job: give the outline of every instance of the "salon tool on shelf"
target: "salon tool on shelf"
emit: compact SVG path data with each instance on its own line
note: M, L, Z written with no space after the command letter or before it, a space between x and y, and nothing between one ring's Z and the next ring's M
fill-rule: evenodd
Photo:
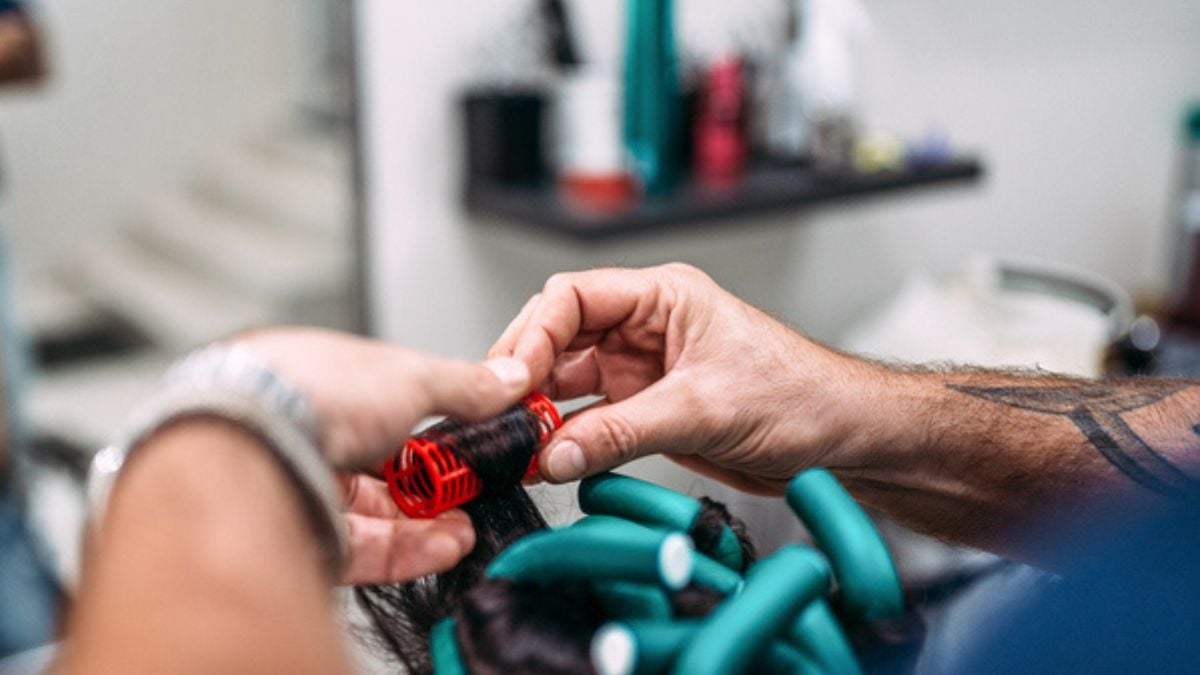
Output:
M478 423L467 423L452 419L445 420L408 439L401 450L384 464L382 472L392 498L401 510L410 517L428 518L471 501L487 491L490 486L513 485L522 473L527 476L536 471L536 451L563 422L552 401L535 391L497 417ZM472 463L477 458L489 461ZM480 471L480 467L486 467L486 473Z
M680 88L674 32L674 0L628 0L624 94L624 131L625 143L646 193L650 195L660 195L670 191L680 178Z

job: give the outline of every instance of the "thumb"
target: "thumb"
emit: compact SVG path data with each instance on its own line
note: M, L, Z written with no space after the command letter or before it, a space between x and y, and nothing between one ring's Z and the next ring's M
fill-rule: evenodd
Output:
M576 414L557 432L547 449L541 453L539 468L541 475L552 483L568 482L605 471L638 458L667 450L678 452L689 430L686 417L680 409L680 397L674 395L660 382L636 395L617 403L597 405Z

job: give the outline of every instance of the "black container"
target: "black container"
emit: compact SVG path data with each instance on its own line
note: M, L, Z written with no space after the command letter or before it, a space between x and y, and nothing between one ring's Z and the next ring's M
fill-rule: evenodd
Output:
M545 158L543 135L546 97L542 91L532 90L479 90L466 93L462 102L465 130L466 174L468 186L482 183L515 186L532 186L544 183L548 173Z

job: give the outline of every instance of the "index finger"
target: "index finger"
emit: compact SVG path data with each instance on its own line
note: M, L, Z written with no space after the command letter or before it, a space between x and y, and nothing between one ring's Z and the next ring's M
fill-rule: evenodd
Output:
M651 319L659 307L661 287L647 271L624 269L600 269L584 272L556 274L549 279L524 325L517 331L505 335L493 348L491 354L499 356L512 356L524 362L529 368L532 382L536 385L548 377L558 356L568 349L581 333L608 331L629 322Z

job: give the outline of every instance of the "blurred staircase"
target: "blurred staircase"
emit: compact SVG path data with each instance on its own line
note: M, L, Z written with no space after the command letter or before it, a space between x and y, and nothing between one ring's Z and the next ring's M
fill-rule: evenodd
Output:
M34 429L77 447L95 449L110 437L133 404L153 389L166 364L191 348L249 327L273 324L301 324L353 328L351 198L348 140L340 130L295 129L253 139L222 151L200 166L194 178L174 192L151 197L110 240L91 243L71 261L34 285L24 299L25 322L45 361L31 393L28 410ZM112 349L92 349L97 344L116 346Z

